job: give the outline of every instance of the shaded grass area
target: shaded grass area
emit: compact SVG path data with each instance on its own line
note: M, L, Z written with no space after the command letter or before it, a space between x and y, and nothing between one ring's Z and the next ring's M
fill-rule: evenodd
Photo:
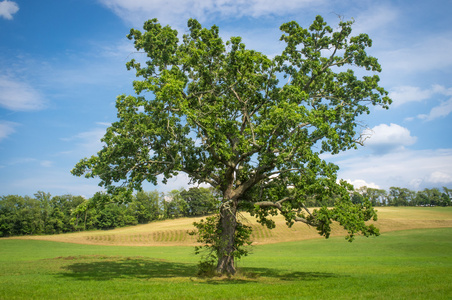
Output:
M103 281L115 279L143 279L185 277L192 277L196 272L196 266L191 264L172 262L158 259L154 259L139 257L128 257L90 256L83 256L79 257L60 258L64 260L72 260L76 262L62 266L62 272L58 274L64 278L69 278L78 280L99 281Z
M256 246L252 248L252 254L237 263L241 273L233 278L199 278L195 276L197 259L191 247L129 247L82 245L30 240L0 240L0 299L209 299L452 299L452 228L401 231L384 234L377 238L359 238L351 244L339 237L326 240L312 240Z

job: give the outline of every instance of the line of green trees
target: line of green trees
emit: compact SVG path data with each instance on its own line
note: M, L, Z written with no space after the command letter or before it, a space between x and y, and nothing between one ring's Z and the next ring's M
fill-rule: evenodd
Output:
M140 191L125 203L116 204L109 194L97 193L89 200L81 196L65 195L52 197L49 193L37 192L34 197L11 195L0 197L0 237L47 234L54 234L97 229L109 229L131 225L144 224L157 220L181 217L203 216L215 212L218 207L218 201L213 190L201 187L185 190L174 190L166 194L155 191L148 192Z
M186 190L174 190L166 194L155 191L146 192L141 191L131 197L130 201L119 203L106 193L96 193L90 200L80 196L65 195L52 197L49 193L37 192L34 197L11 195L0 197L0 237L40 234L54 234L97 229L109 229L131 225L144 224L154 221L181 217L204 216L217 211L219 203L218 197L213 189L199 187ZM451 206L452 190L443 186L442 192L439 188L426 189L416 192L406 188L392 187L388 190L362 187L353 192L352 199L353 203L361 203L367 197L374 206ZM320 204L313 196L305 201L307 207L333 206L335 201L334 197Z
M352 196L352 200L354 203L358 203L362 202L364 198L368 198L371 202L373 206L448 206L452 205L451 201L452 197L452 189L443 186L443 191L437 188L425 189L417 192L406 188L394 187L390 187L389 191L382 189L377 189L365 187L362 187L357 189Z
M407 188L394 187L390 187L389 191L382 189L369 188L369 187L364 186L356 189L351 196L352 202L356 204L364 202L365 198L369 199L373 206L452 206L452 189L445 187L442 188L442 192L439 188L426 188L420 191L414 191ZM334 206L337 199L333 197L322 202L320 202L314 197L307 197L305 204L308 207Z

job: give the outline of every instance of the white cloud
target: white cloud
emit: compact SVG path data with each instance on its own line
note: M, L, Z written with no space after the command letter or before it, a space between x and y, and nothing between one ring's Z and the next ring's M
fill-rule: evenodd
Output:
M422 114L418 115L418 118L423 120L430 121L434 120L438 118L445 117L451 113L452 111L452 98L449 99L440 103L440 105L434 107L430 110L429 114Z
M433 89L423 90L418 87L410 86L400 86L393 88L391 92L390 91L389 96L393 101L393 106L399 106L411 102L419 102L430 98L433 94Z
M372 129L365 130L364 135L368 135L370 137L365 140L364 144L375 152L379 154L390 152L403 150L405 146L411 145L415 143L417 138L412 136L408 129L396 124L392 123L389 125L385 124L381 124L372 128Z
M420 87L412 86L398 86L393 88L389 94L389 96L393 101L393 105L397 107L404 104L412 102L420 102L425 100L430 99L436 95L452 96L452 88L446 88L440 85L432 85L432 87L428 89L421 89Z
M426 181L437 184L443 184L452 183L452 172L447 173L438 171L434 171L436 172L431 173L426 180Z
M4 76L0 76L0 106L13 111L28 111L39 110L44 108L44 102L40 94L34 88L23 82L12 80Z
M270 0L188 0L184 1L178 0L100 0L105 6L112 10L119 16L129 22L136 25L142 25L145 20L156 17L163 23L169 23L173 24L184 25L188 18L196 18L202 21L219 17L240 17L244 16L259 17L270 15L281 15L285 13L292 13L296 10L309 6L318 5L325 1L319 0L290 0L279 2L276 6L274 1Z
M434 85L428 89L422 89L418 87L412 86L400 86L393 88L389 95L394 101L393 103L395 107L408 103L413 102L420 102L429 99L433 99L440 98L437 96L452 96L452 88L446 88L440 85ZM444 117L448 115L452 112L452 97L448 99L441 101L439 105L433 107L428 114L419 114L416 118L427 121L431 121L438 118ZM411 117L406 119L410 121L415 119Z
M379 186L373 182L371 182L369 183L364 180L360 179L350 180L351 179L346 179L347 182L353 185L355 189L357 189L364 186L369 188L380 189L380 186Z
M0 141L1 141L9 136L15 132L15 128L20 124L14 122L4 121L0 121Z
M15 14L19 9L19 7L17 3L10 1L5 0L5 1L0 2L0 17L2 17L6 19L11 20L13 19L13 14Z
M379 156L372 155L368 156L357 155L357 151L349 153L335 162L340 168L338 175L341 178L346 178L350 183L363 181L373 183L387 190L392 186L404 187L414 189L421 189L427 187L449 186L452 187L452 149L439 149L437 150L404 150Z

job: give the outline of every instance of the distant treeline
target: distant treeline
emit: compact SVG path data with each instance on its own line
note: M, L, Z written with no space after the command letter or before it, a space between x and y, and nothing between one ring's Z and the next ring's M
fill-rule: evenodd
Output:
M217 211L219 203L218 196L213 189L199 187L186 190L174 190L166 194L155 191L149 192L142 191L132 196L126 201L119 201L104 193L96 193L90 200L80 196L65 195L52 197L49 193L37 192L34 197L10 195L0 197L0 237L40 234L54 234L97 229L109 229L131 225L145 224L155 220L161 220L182 217L188 217L208 215ZM367 197L374 206L451 206L452 190L444 187L442 192L439 188L426 189L416 192L405 188L391 187L389 191L364 187L356 190L351 196L353 203L362 203ZM308 198L305 204L310 207L333 206L336 199L332 198L321 203L313 197Z
M175 190L165 195L156 191L148 192L139 192L124 203L120 204L105 193L96 193L90 200L80 196L65 195L52 197L49 193L37 192L34 197L10 195L0 197L0 237L28 235L53 234L99 229L109 229L131 225L145 224L155 220L161 220L180 217L187 217L207 215L217 210L218 202L214 192L209 189L200 187L182 191Z
M381 189L377 189L365 187L362 187L357 189L352 196L352 201L356 203L362 202L364 198L368 198L371 202L373 206L448 206L452 205L451 201L452 197L452 189L443 186L443 191L437 188L425 189L417 192L406 188L392 187L388 191Z
M452 189L445 187L441 190L437 188L425 189L417 192L406 188L394 187L390 187L389 191L382 189L369 188L364 186L356 189L351 196L352 203L361 203L368 199L373 206L451 206L452 193ZM334 197L320 202L313 197L308 197L305 203L305 205L309 207L334 206L336 200Z

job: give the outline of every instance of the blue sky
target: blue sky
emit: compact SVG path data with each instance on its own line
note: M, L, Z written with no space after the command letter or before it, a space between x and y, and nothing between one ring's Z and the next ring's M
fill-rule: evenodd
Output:
M145 20L156 17L164 24L169 24L181 33L186 32L186 20L191 17L197 18L204 26L219 25L222 37L242 36L246 46L271 56L279 53L284 46L279 40L279 25L293 19L305 27L309 26L316 15L321 14L333 28L338 24L338 14L345 19L355 19L353 34L365 32L373 39L373 47L367 51L380 60L383 70L380 76L382 85L389 91L394 103L388 111L374 108L371 114L361 120L372 134L365 147L333 156L326 155L322 157L339 165L339 176L358 186L364 185L386 189L396 186L418 190L428 187L452 187L452 25L452 3L448 0L409 0L389 1L343 0L339 1L315 0L289 0L278 2L267 0L68 0L18 0L10 1L0 0L0 195L10 194L31 195L40 190L56 195L68 194L90 196L101 189L96 180L74 177L69 172L80 159L96 153L102 146L99 141L108 125L116 119L115 100L117 95L134 93L130 85L136 75L126 70L125 63L136 55L131 42L126 37L131 27L141 29ZM187 186L187 178L182 175L163 186L146 185L144 189L164 191Z

